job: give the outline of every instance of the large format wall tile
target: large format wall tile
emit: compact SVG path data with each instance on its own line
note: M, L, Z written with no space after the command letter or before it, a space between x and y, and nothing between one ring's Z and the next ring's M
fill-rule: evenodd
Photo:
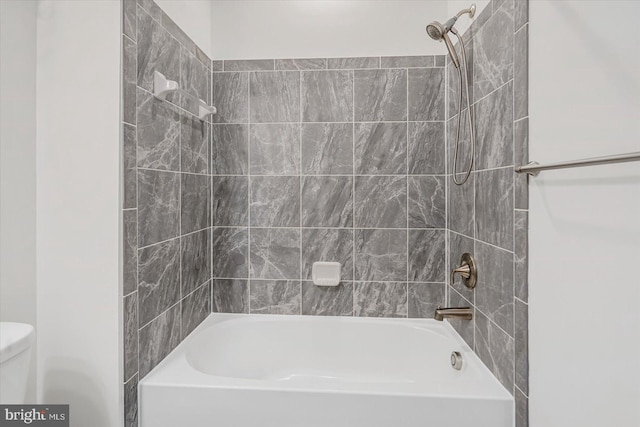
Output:
M483 362L511 394L513 390L514 378L514 340L505 333L482 314L476 310L475 315L475 351Z
M148 170L138 170L138 245L142 247L179 236L180 218L180 183L179 174L170 172L164 172Z
M354 315L364 317L407 317L407 283L397 282L399 283L389 282L382 283L378 282L354 283Z
M258 176L256 177L251 177L250 186L250 222L251 226L264 227L298 227L300 224L300 177L266 176Z
M371 228L407 228L407 178L400 176L357 176L355 182L355 215L354 222L356 227Z
M212 220L214 225L219 226L248 226L248 214L249 190L248 177L244 176L213 176Z
M211 256L210 229L206 229L201 231L186 235L181 237L181 297L184 297L206 282L211 279Z
M248 73L240 72L226 72L222 73L213 73L213 105L217 108L217 113L212 116L215 123L248 123L249 117L249 77Z
M124 376L123 380L125 382L134 376L138 370L138 304L137 293L134 292L124 298L123 307L123 345L124 351L123 366Z
M455 169L459 182L464 178L465 174L468 170L472 159L473 147L471 143L469 131L467 110L464 109L461 116L457 115L447 122L447 139L446 146L448 161L446 168L448 174L453 174ZM458 136L458 125L461 127ZM460 123L458 123L458 117L461 117ZM456 160L456 146L458 147ZM472 119L474 124L476 123L475 119Z
M445 186L446 178L442 176L429 176L411 177L408 178L408 195L409 199L408 214L408 228L445 228L446 224L446 197Z
M353 123L304 123L301 129L301 144L302 174L321 174L352 174L353 170Z
M407 230L387 230L355 229L355 280L382 281L405 281L407 274Z
M249 287L248 280L232 279L217 279L213 281L212 298L212 311L224 313L249 313Z
M136 375L124 385L124 427L138 427L138 396L137 392L138 388L138 376Z
M394 56L390 57L381 57L381 68L429 68L435 66L435 56Z
M476 151L476 159L475 170L495 168L510 165L513 161L513 83L508 83L495 92L479 101L475 106Z
M278 71L276 72L263 73L255 72L250 73L250 119L252 123L294 122L299 121L300 113L300 73L288 71Z
M181 314L180 305L177 304L159 316L140 330L140 353L139 357L140 365L140 376L143 377L149 372L179 344L180 340L180 324Z
M139 282L138 286L139 312L139 325L145 325L180 300L180 243L178 238L170 241L144 248L139 251Z
M137 290L138 271L137 256L137 210L125 210L123 213L123 295L125 296Z
M180 51L180 85L181 89L185 90L192 95L204 101L209 105L211 104L211 81L209 68L197 59L195 55L191 53L186 49L182 48ZM181 103L186 110L197 114L199 109L199 104L185 96Z
M474 236L475 207L474 200L474 182L476 179L476 174L472 173L464 185L456 185L450 176L448 187L449 191L448 196L448 228L456 232L472 237Z
M475 258L479 272L478 285L475 291L475 306L512 337L514 332L513 317L513 299L514 295L513 276L514 261L513 253L476 241L475 246Z
M353 178L342 176L308 176L302 178L302 225L306 227L353 227Z
M153 92L153 86L154 72L157 71L164 75L167 79L178 81L180 80L180 45L176 39L154 19L150 16L142 8L138 7L137 18L137 81L139 86L149 92Z
M408 128L408 174L443 174L446 172L445 163L445 124L441 122L410 122Z
M300 229L279 229L255 228L251 230L250 253L251 257L250 274L250 278L271 279L294 279L300 277L301 273L300 268L300 259L301 255L300 248Z
M353 75L351 71L313 71L311 72L303 72L301 77L302 111L302 122L348 122L352 120L353 116Z
M516 419L516 427L529 427L528 399L520 390L516 388L515 393Z
M476 173L475 207L476 211L476 238L483 241L509 250L513 250L513 212L514 208L513 193L513 177L514 173L512 168L483 171Z
M445 265L445 240L446 232L443 230L409 230L409 273L408 277L410 281L423 282L444 282L446 278L444 269Z
M328 58L328 69L362 69L379 68L380 64L380 57L348 57L344 58Z
M247 175L249 168L248 164L249 144L249 136L248 125L236 124L225 124L212 126L211 161L211 170L212 174L231 175Z
M358 70L354 72L354 104L356 121L403 121L407 119L407 70L401 69L393 69L391 70Z
M528 346L528 305L516 299L515 302L515 384L521 391L528 394L529 390L528 371L529 373Z
M262 125L252 125L250 133L250 173L258 175L289 175L298 174L300 170L300 124L264 124Z
M209 124L198 119L190 117L183 117L181 124L180 150L181 166L181 171L185 172L205 174L209 173L210 128Z
M327 69L327 58L298 58L296 59L275 59L275 70L310 70Z
M446 291L445 284L441 283L408 283L408 317L413 318L434 318L436 308L446 306L445 299Z
M515 232L515 296L525 302L528 301L528 222L528 213L525 211L515 211L515 222L514 226Z
M224 60L224 71L267 71L274 70L274 59L255 59L253 60Z
M181 303L181 339L183 339L197 327L211 312L211 286L210 282L208 282L201 286L183 299Z
M422 69L412 69L408 70L408 100L409 120L414 121L441 121L445 119L445 68L424 68Z
M122 107L123 121L127 123L135 125L136 121L136 101L137 79L137 45L128 38L123 36L123 54L122 99Z
M475 99L480 99L499 87L513 78L513 17L513 1L506 1L502 7L491 16L484 27L478 31L473 43L474 53L474 93Z
M466 74L466 79L465 81L464 68L461 69L461 74L451 61L450 56L447 55L447 75L448 81L446 87L447 96L448 98L446 106L446 118L450 119L459 113L459 104L462 99L462 110L467 109L467 81L468 87L470 104L473 104L473 87L474 89L473 76L474 61L473 50L473 40L467 40L465 43L465 51L467 59ZM456 50L461 53L461 49L456 42ZM460 60L462 62L462 56L460 55ZM462 76L462 83L460 80Z
M272 281L258 280L250 280L250 311L254 314L301 314L301 289L300 281L295 280L276 280Z
M206 228L211 225L211 205L210 201L211 189L211 180L209 176L203 175L181 174L181 229L182 233L188 233Z
M528 116L528 71L529 67L528 56L528 25L524 25L515 35L514 46L514 114L515 119L519 119ZM527 3L518 0L515 3Z
M136 37L136 8L137 0L123 0L123 33L128 37L135 41Z
M406 174L407 168L407 123L360 123L355 126L355 174Z
M306 281L302 283L302 315L353 316L353 283L341 283L337 286L333 287L327 287L317 286L310 282Z
M515 166L520 165L526 165L529 161L528 121L528 117L514 122L514 156L513 163ZM514 175L515 195L515 209L528 209L529 205L528 196L529 198L528 185L529 175L524 173Z
M223 278L248 278L248 243L248 230L245 228L217 228L213 228L212 237L213 265L212 265L214 277Z
M165 170L180 171L180 119L175 109L166 102L157 99L151 94L138 89L137 100L137 157L138 167Z
M137 159L136 152L137 148L136 137L136 128L125 123L123 123L123 142L122 146L123 160L123 209L137 208Z

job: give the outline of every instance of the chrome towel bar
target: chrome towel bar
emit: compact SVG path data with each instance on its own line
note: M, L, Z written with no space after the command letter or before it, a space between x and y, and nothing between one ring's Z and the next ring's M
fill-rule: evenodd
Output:
M514 169L516 173L527 173L528 175L537 176L540 172L545 170L560 169L575 167L580 167L605 164L621 163L626 162L640 161L640 152L633 152L619 155L599 157L576 160L546 164L542 165L536 162L531 162L525 165L516 166Z

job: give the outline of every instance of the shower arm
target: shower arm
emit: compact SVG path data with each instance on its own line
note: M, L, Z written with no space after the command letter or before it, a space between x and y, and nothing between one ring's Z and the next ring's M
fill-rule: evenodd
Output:
M467 14L472 18L474 17L476 10L476 6L474 2L469 8L459 11L455 16L456 19L460 18L462 15Z

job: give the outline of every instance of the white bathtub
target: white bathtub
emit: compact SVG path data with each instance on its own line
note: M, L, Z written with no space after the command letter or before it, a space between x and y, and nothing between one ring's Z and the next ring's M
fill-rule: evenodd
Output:
M424 320L298 316L212 314L139 384L141 427L497 427L512 427L514 423L514 402L511 396L480 361L448 323ZM459 351L463 357L463 367L459 372L450 366L451 351Z

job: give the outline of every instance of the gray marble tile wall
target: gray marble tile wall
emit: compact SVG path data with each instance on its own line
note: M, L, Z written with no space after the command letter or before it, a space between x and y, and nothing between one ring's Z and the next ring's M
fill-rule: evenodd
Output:
M212 126L213 222L213 310L223 312L396 317L432 317L436 306L445 302L446 257L445 84L445 59L442 55L417 57L375 57L213 61L213 99L218 111ZM336 288L318 288L311 281L311 268L315 261L337 261L342 263L341 282Z
M475 290L469 290L458 280L448 288L449 306L472 306L475 312L474 321L454 321L453 325L494 374L516 399L516 427L528 427L528 285L527 281L528 189L527 176L513 173L513 165L528 163L528 0L494 0L476 17L471 27L463 36L471 65L468 71L472 113L475 121L476 153L474 170L467 183L461 186L454 185L451 177L458 109L459 84L457 71L447 59L447 105L448 243L447 266L454 269L464 252L472 252L478 265L479 282ZM458 163L464 169L469 161L469 133L464 126L462 136L462 152ZM466 110L463 110L462 125L466 126Z
M152 0L123 0L123 70L122 105L123 199L123 273L124 425L130 427L137 426L137 383L211 312L211 183L210 154L211 125L200 121L187 112L195 109L189 100L174 96L167 102L156 100L152 94L153 72L157 70L200 98L211 101L211 61Z

